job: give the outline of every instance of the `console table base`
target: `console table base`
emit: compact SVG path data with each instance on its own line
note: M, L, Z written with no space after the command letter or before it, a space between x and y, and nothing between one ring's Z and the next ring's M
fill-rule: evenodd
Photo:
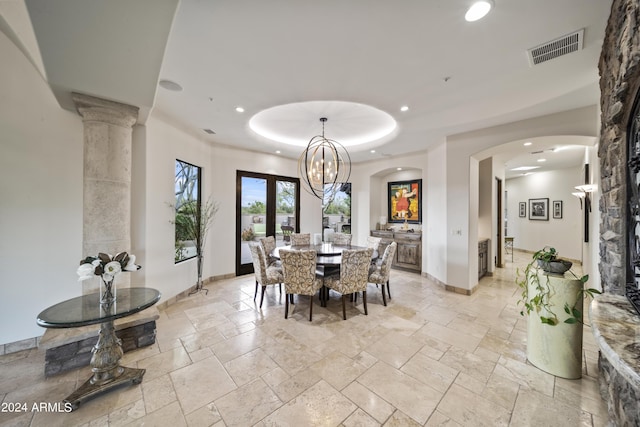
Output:
M77 409L80 405L82 403L98 395L106 392L114 388L127 384L140 384L146 371L145 369L121 367L124 371L120 375L109 382L101 385L93 384L91 379L87 380L83 385L66 398L64 399L63 403L70 403L72 407L72 411Z

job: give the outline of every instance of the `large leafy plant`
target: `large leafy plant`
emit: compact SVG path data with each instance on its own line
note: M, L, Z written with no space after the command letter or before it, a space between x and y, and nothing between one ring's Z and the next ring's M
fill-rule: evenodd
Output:
M539 273L540 265L539 260L542 264L556 261L560 261L557 250L551 247L546 247L533 254L531 262L526 266L523 272L518 268L517 273L516 283L521 289L521 299L517 302L524 307L520 312L521 316L533 312L538 314L543 324L554 325L558 324L559 320L551 305L550 299L552 295L552 291L549 279L549 275L543 275L544 279L541 280ZM583 323L583 314L581 309L585 298L593 298L595 294L599 294L602 292L594 288L585 288L585 284L588 280L589 276L585 275L579 277L571 270L568 272L581 282L582 287L574 304L571 306L566 302L563 309L569 317L563 322L569 324ZM533 292L530 292L529 283L532 285Z

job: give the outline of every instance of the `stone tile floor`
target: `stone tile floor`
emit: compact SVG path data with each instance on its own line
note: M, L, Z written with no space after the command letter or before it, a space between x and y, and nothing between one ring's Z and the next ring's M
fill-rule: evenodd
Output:
M348 304L347 321L342 320L340 299L335 294L325 309L315 299L313 322L308 321L308 296L298 299L288 320L284 320L284 300L276 287L269 287L262 311L253 300L254 280L252 275L210 283L208 296L202 293L185 298L161 311L157 326L157 342L150 347L125 354L122 365L147 369L142 385L121 388L85 403L74 413L32 412L33 402L59 402L90 376L89 367L44 379L44 352L36 349L0 356L0 401L28 403L27 413L0 412L0 426L307 426L607 426L607 407L598 394L597 349L588 326L584 330L584 359L582 380L566 380L547 374L526 362L526 318L521 317L516 306L519 294L514 282L516 265L525 265L531 255L516 252L515 262L482 279L478 290L470 297L449 292L418 274L393 270L391 278L392 301L384 308L379 288L368 286L368 317L363 314L361 297L356 305Z

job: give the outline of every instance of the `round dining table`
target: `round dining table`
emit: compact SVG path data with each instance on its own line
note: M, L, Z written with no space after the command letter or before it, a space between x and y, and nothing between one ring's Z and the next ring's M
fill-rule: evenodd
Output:
M322 243L321 244L295 245L280 246L275 248L271 254L275 259L280 259L280 250L316 250L317 258L316 264L319 266L332 267L339 267L341 263L342 251L344 250L367 249L367 246L345 245L338 245L331 243ZM372 257L372 261L378 257L378 252L374 250Z
M276 247L271 254L275 259L280 259L280 250L315 250L317 255L316 264L316 274L323 278L323 285L320 291L320 298L321 306L325 306L329 297L329 289L324 286L324 278L326 277L340 274L340 267L343 250L364 249L368 247L352 245L338 245L331 243L322 243L320 244L298 245L291 245ZM378 258L378 253L375 249L372 256L372 261Z

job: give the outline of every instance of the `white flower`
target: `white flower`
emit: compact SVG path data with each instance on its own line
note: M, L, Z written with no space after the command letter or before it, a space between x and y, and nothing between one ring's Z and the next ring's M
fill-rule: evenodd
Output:
M103 275L107 275L111 276L111 278L122 271L121 265L119 262L115 261L111 261L105 265Z
M91 278L95 276L94 275L95 268L92 264L86 263L84 263L79 266L77 270L77 274L81 277L79 277L79 281L83 281Z
M126 271L136 271L141 268L137 265L135 263L136 256L134 255L129 255L129 259L127 264L124 268L123 270Z

